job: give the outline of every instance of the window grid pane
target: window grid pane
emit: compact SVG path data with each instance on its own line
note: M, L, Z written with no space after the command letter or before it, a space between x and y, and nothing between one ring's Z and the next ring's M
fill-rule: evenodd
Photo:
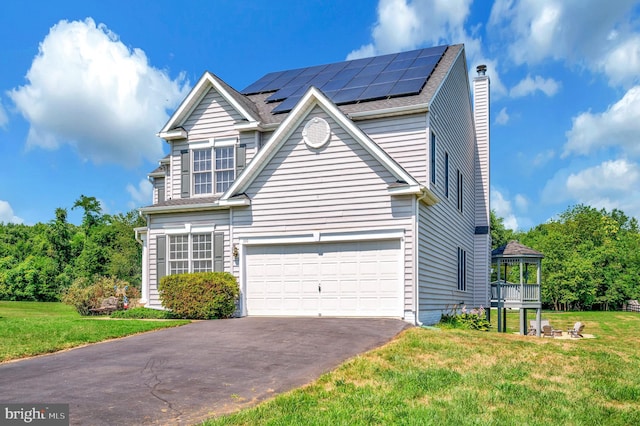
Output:
M201 235L193 235L192 240L193 272L209 272L213 270L212 265L212 238L211 234L203 234Z
M234 159L235 147L229 147L215 148L216 189L217 193L223 192L227 190L235 178L235 163Z
M188 235L169 236L169 274L177 274L189 272L188 269L188 254L189 248L188 239Z
M210 149L193 150L193 160L194 194L207 194L212 193L212 153Z

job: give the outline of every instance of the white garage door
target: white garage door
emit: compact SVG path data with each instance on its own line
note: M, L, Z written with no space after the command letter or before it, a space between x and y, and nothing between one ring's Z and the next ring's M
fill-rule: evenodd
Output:
M248 315L345 316L378 316L401 317L403 313L403 284L400 276L401 254L399 240L354 242L248 246L246 257L246 302Z

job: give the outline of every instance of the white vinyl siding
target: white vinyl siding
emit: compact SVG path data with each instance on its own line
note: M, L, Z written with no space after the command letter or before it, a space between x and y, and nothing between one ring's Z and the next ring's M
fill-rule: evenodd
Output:
M337 232L342 231L370 231L378 229L404 229L405 267L404 275L406 308L411 310L413 301L412 281L413 273L411 258L413 247L412 225L414 218L413 200L416 196L390 196L387 188L397 180L394 176L320 108L316 107L299 125L245 192L251 200L251 208L234 208L234 234L248 238L252 237L304 233L315 231ZM312 150L305 145L300 136L306 122L316 116L326 119L331 128L331 137L327 145L320 150Z
M463 213L458 212L456 196L445 197L445 185L436 185L433 192L442 200L433 206L420 205L418 266L420 321L428 324L437 322L442 312L453 303L463 302L472 306L480 305L474 298L472 280L466 283L467 291L458 291L458 247L466 252L467 277L474 278L474 242L475 226L473 209L463 207L473 205L474 194L473 183L475 154L475 144L473 124L469 100L469 88L465 67L464 58L461 54L453 65L449 76L436 95L430 106L429 129L437 135L436 166L436 182L445 182L445 151L448 155L449 170L459 170L463 181L462 190Z
M377 144L388 153L391 157L417 180L426 183L427 179L427 158L428 152L427 147L426 114L422 113L405 116L357 121L356 124Z

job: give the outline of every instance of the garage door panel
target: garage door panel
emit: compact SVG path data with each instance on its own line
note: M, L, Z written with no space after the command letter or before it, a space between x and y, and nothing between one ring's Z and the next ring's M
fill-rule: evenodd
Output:
M400 261L400 240L379 241L279 245L265 246L248 246L246 257L246 303L248 315L375 316L402 316L402 287Z

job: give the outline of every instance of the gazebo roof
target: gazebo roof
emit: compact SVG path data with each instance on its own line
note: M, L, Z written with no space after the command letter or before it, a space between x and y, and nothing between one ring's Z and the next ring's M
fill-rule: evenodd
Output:
M493 250L491 254L492 254L492 259L497 258L542 258L545 256L543 254L524 245L514 240L507 242L507 244Z

